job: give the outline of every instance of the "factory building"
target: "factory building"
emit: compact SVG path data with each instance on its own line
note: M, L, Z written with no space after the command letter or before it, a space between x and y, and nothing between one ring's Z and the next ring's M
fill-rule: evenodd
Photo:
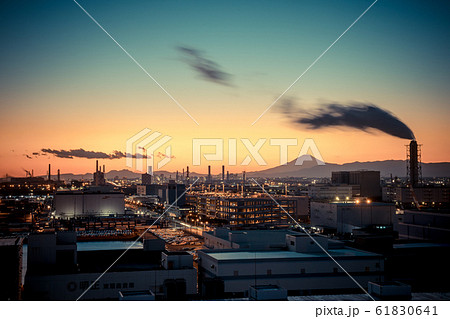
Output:
M334 185L323 184L319 185L312 185L308 186L308 196L312 199L331 200L335 200L336 198L343 199L349 199L359 194L360 193L358 185Z
M175 180L170 180L169 183L161 184L155 184L137 185L137 195L141 196L145 196L149 195L158 196L160 202L169 205L173 204L177 199L179 197L180 197L175 205L178 206L184 206L186 202L186 196L184 193L186 189L186 185L184 184L176 183Z
M404 210L402 214L397 216L398 218L398 223L396 224L394 229L398 232L400 239L417 240L422 240L429 241L450 243L450 215L448 210L443 212L438 210L427 209L422 211L412 210Z
M412 188L410 187L397 187L395 190L395 201L399 202L406 206L414 205L414 196L418 203L424 205L430 206L441 205L448 205L450 202L450 187L430 187L421 186Z
M193 265L193 259L191 255L185 252L169 252L165 251L160 239L148 237L144 240L144 249L130 249L121 259L113 263L124 250L84 251L77 251L76 238L75 234L71 232L53 234L34 234L29 236L28 263L24 292L26 300L75 300L110 266L114 264L111 269L100 278L84 296L81 300L118 300L120 296L132 294L137 291L151 291L157 300L183 300L196 295L197 291L197 272ZM153 240L157 241L155 243L147 242Z
M120 192L112 191L107 189L103 189L89 188L91 189L68 191L64 190L56 192L54 196L54 202L55 216L61 218L69 218L93 216L101 217L102 216L114 216L124 214L125 207L124 194Z
M358 286L324 253L320 247L304 234L286 234L285 239L288 249L266 250L232 249L204 250L198 251L199 287L200 293L203 298L243 297L248 296L251 286L275 285L282 289L286 289L289 295L348 292L359 290ZM383 277L384 263L382 255L375 254L345 247L342 243L335 243L329 245L327 237L314 236L315 238L329 254L364 287L368 286L368 281L380 281Z
M392 226L396 209L394 204L386 203L376 203L368 201L358 201L352 202L334 202L328 203L311 201L311 226L324 230L335 231L340 234L352 233L354 229L364 228L372 226Z
M98 186L102 186L106 185L105 174L105 165L103 165L103 171L99 170L98 159L96 162L96 170L93 175L93 185Z
M286 241L285 239L287 234L293 234L297 233L287 229L256 230L233 230L226 228L216 228L212 231L204 231L202 235L204 238L204 246L210 249L255 249L272 250L281 249L286 247Z

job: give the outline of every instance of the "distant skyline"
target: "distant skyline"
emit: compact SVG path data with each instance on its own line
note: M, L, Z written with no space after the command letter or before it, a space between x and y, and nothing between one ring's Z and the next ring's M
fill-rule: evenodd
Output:
M268 139L261 152L268 166L257 166L254 160L247 166L230 166L221 162L209 162L216 169L225 164L230 172L255 171L279 165L279 151L268 143L269 138L296 138L300 144L290 147L288 161L296 157L305 138L313 138L326 163L342 163L406 158L405 146L410 141L372 130L366 132L354 129L328 128L316 129L292 124L277 104L255 124L250 124L374 1L225 1L95 1L77 0L200 124L195 124L73 1L11 1L0 4L0 38L3 44L0 54L0 102L1 108L0 175L24 176L24 169L33 170L37 176L45 174L49 163L63 173L85 173L94 171L95 159L58 157L51 153L42 154L43 149L60 151L85 150L96 156L113 155L108 159L99 159L108 169L126 169L124 154L126 140L146 127L172 137L171 141L173 160L162 170L175 171L190 165L193 172L206 173L208 162L192 168L192 138L224 138L248 138L254 143L260 138ZM325 104L373 104L394 115L410 128L422 147L422 162L450 162L450 92L448 88L450 77L450 4L445 1L387 1L379 0L285 96L299 108L309 112ZM238 143L238 164L249 154Z

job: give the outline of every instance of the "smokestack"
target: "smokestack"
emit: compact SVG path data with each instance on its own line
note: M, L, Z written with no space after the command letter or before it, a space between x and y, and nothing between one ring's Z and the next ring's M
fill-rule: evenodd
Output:
M225 167L226 166L222 165L222 181L226 180L225 179Z
M175 181L178 181L179 177L179 173L177 169L176 173L176 177Z
M52 180L51 179L51 164L49 164L48 171L48 181Z
M211 183L212 182L211 173L211 167L212 166L208 165L208 183Z
M229 180L229 176L230 178L229 173L229 171L227 171L227 178L226 178L228 182Z
M247 172L243 171L242 187L242 196L245 196L245 185L246 177L246 173Z
M34 177L34 169L32 169L31 176L32 177Z
M183 167L182 174L182 179L184 179L185 173L185 171Z
M105 165L103 165L103 173L105 173Z
M420 161L421 154L420 153L420 145L418 145L416 140L412 140L409 145L409 154L407 154L408 159L407 162L408 166L407 168L408 172L409 182L412 187L414 187L418 186L420 177L421 166Z
M189 180L189 166L187 166L186 173L186 178L188 182Z
M98 160L96 160L96 172L98 172Z
M57 172L57 181L60 182L60 169L58 169Z

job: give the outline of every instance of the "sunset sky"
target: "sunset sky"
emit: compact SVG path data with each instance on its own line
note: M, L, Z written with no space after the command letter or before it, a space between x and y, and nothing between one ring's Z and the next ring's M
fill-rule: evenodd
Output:
M189 165L193 171L206 173L208 163L213 167L213 173L219 173L222 161L206 163L200 167L192 167L192 138L223 138L226 146L230 138L248 138L255 144L259 137L268 139L260 151L267 163L266 167L257 166L254 160L247 166L226 167L231 172L252 171L279 165L279 149L269 145L269 138L296 138L300 144L289 148L289 161L297 156L305 138L313 138L326 162L339 163L393 159L405 159L408 140L392 136L376 130L363 131L351 128L329 128L316 130L292 123L279 108L287 99L302 110L313 110L328 102L349 105L353 103L373 104L392 113L411 129L422 146L422 162L450 162L450 59L450 4L446 1L427 1L379 0L286 94L278 103L253 126L255 119L374 1L329 1L320 0L286 1L77 1L198 121L199 126L168 97L86 14L74 1L5 1L0 4L0 36L2 43L0 54L0 104L1 110L0 175L24 176L24 169L34 169L35 175L46 174L48 162L63 173L91 173L95 167L95 158L59 158L49 154L43 155L41 149L64 150L80 149L110 154L115 151L124 152L126 140L145 128L171 136L173 160L163 169L173 171ZM125 158L99 160L110 169L126 169ZM238 165L248 154L238 140Z

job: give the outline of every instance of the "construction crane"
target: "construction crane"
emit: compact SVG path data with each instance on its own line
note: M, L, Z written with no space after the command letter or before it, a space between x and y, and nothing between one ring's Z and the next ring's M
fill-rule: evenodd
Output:
M29 171L23 168L22 168L25 172L26 173L26 177L32 177L32 173Z

